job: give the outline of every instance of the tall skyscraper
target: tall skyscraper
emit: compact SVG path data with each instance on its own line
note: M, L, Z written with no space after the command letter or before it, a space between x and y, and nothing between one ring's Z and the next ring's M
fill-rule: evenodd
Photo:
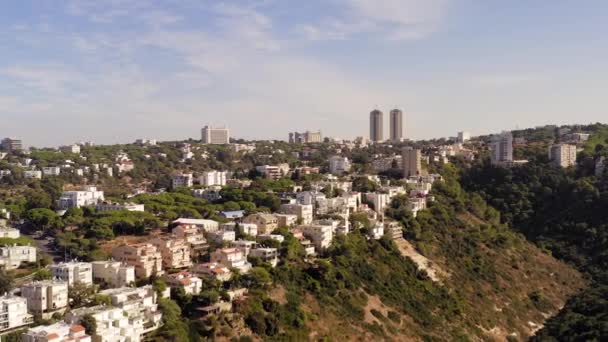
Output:
M403 148L402 153L402 162L404 174L404 177L418 176L422 174L421 159L421 150L408 146Z
M393 109L390 113L390 140L394 142L403 141L403 112L398 109Z
M380 142L384 140L383 135L383 113L377 109L370 112L370 140L373 142Z
M214 127L208 125L202 128L202 144L229 144L229 129L224 127L220 128Z
M491 149L491 161L493 165L498 165L513 162L513 137L511 132L503 132L500 134L492 136Z

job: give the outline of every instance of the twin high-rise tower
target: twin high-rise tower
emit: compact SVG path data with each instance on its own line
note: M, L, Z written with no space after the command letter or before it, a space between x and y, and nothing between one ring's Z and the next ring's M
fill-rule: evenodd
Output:
M380 142L384 141L383 120L383 113L377 109L370 112L370 140L373 142ZM394 141L394 142L403 140L403 112L398 109L393 109L390 113L390 125L389 129L390 137L390 141Z

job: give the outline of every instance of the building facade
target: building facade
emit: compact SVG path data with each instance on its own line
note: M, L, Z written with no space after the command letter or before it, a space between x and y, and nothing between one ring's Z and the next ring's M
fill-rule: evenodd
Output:
M142 243L138 244L117 246L112 251L112 255L115 260L122 262L135 268L135 275L139 278L148 278L153 275L163 275L163 258L161 253L156 246L150 243Z
M402 162L404 174L404 177L417 176L422 175L421 156L421 150L410 147L405 147L402 152Z
M202 131L202 144L229 144L229 129L224 127L220 128L207 125L207 126L203 127L201 133Z
M513 137L511 132L503 132L500 134L492 136L491 149L491 161L493 165L497 165L505 163L509 163L513 162Z
M393 109L390 113L390 140L394 142L399 142L403 140L403 112L398 109Z
M0 332L33 323L34 320L32 315L28 313L27 303L27 299L22 297L11 295L5 295L0 298Z
M64 262L59 264L53 265L51 267L51 272L54 278L67 282L70 287L76 284L84 285L88 286L93 284L92 265L91 263L83 262Z
M113 288L129 286L135 282L135 270L134 266L130 266L117 261L95 261L91 263L92 265L92 276L94 281L96 282Z
M383 130L383 113L377 109L370 112L370 140L373 142L380 142L384 141Z
M52 312L66 308L68 304L68 283L64 281L50 280L46 280L29 283L21 286L21 296L27 299L28 312L35 314L40 314Z
M557 166L564 168L572 166L576 164L577 149L576 145L566 144L556 144L549 147L549 159Z

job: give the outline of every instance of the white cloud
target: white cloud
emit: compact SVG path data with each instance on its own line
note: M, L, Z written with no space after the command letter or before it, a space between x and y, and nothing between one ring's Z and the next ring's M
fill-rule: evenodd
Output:
M357 34L368 33L377 35L388 40L412 40L421 39L435 32L441 24L447 8L447 0L335 0L342 10L339 16L331 16L323 19L317 23L298 25L297 30L307 38L313 40L339 40L349 38Z

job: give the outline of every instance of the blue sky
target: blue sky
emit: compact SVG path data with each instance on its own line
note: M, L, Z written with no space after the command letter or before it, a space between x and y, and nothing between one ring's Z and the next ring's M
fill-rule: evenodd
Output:
M348 138L368 135L368 112L376 106L387 113L395 105L406 112L406 136L415 139L456 135L457 130L468 130L475 134L552 123L583 123L607 121L605 91L608 86L608 20L608 1L392 0L251 0L229 1L182 0L8 0L0 10L0 136L20 136L27 145L50 146L86 140L102 143L128 142L138 138L174 139L199 138L199 128L208 123L228 126L236 138L285 138L290 130L321 129L324 135Z

